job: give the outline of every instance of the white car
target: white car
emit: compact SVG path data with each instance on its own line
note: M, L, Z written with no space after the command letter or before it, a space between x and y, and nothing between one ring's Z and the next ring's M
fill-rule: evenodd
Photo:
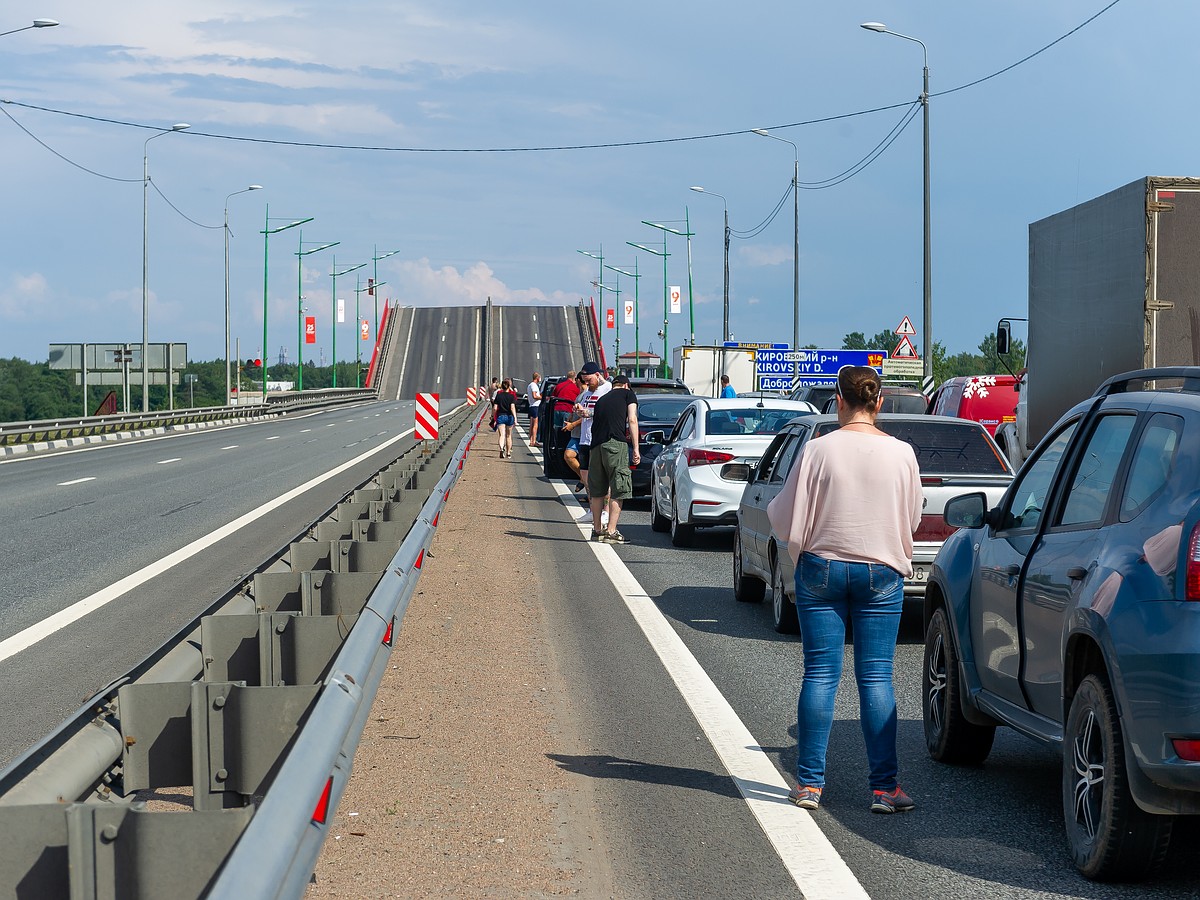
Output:
M688 546L697 527L736 526L738 507L750 467L755 465L774 437L794 417L816 414L816 408L807 402L765 398L739 398L721 399L697 398L683 411L654 464L651 479L651 527L656 532L670 532L674 546Z

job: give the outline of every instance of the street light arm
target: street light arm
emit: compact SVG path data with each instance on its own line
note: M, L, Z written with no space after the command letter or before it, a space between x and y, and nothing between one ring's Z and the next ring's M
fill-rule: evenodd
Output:
M916 37L904 34L888 29L883 23L873 22L868 22L861 25L862 28L883 34L887 34L919 44L922 48L925 68L928 68L928 56L926 44Z
M0 32L0 36L3 36L20 32L27 30L57 26L60 22L50 19L35 19L32 24L19 28L3 32Z

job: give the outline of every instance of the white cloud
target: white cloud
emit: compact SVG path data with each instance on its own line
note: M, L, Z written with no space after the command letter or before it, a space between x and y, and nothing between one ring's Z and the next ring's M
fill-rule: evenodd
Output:
M789 246L777 245L753 245L739 248L738 253L739 260L749 266L758 267L774 266L792 262L793 248Z
M396 266L399 275L395 279L400 304L408 305L451 306L484 304L489 298L495 303L569 305L579 302L579 296L558 290L548 293L538 288L511 288L498 278L487 262L476 262L460 271L453 266L433 267L427 258L405 261Z

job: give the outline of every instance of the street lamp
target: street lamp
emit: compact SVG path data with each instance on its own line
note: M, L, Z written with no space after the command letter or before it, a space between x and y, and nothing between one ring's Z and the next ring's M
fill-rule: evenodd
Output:
M599 265L599 275L597 281L591 283L597 287L599 294L602 315L604 311L604 303L603 296L605 288L603 281L604 258L602 246L600 244L599 253L595 254L585 250L577 250L577 252L598 261Z
M729 286L729 265L730 231L727 200L722 194L708 190L701 186L691 186L689 190L703 194L708 194L721 199L724 207L724 279L723 302L723 342L730 341L729 326L730 293Z
M226 405L230 402L231 392L230 336L230 265L229 244L230 232L228 222L228 207L229 201L233 196L247 192L262 189L261 185L253 184L244 189L230 193L225 199L224 218L224 230L225 298L225 384L226 389L225 398Z
M383 254L378 254L376 245L372 258L374 266L373 271L374 290L368 293L374 298L375 332L376 340L378 340L379 326L378 301L378 295L377 290L383 283L378 281L378 269L377 265L378 261L385 259L400 252L398 249L386 252Z
M59 22L51 19L35 19L31 25L26 26L8 31L0 32L0 36L12 34L27 30L58 26Z
M298 232L300 239L297 252L298 264L298 347L297 361L298 365L297 391L303 391L303 362L302 358L303 346L303 322L304 318L303 309L302 280L302 260L304 256L310 255L340 244L339 242L326 243L308 250L303 249L305 243L302 239L302 232Z
M263 386L263 402L266 403L266 393L268 354L268 256L269 236L307 223L313 220L313 216L293 221L285 225L271 229L269 223L273 219L269 215L269 204L265 209L264 230L260 233L264 234L264 285L262 364Z
M636 256L633 272L606 264L605 267L621 275L634 278L635 288L634 316L635 334L635 375L640 378L640 320L639 287L640 277ZM619 331L618 334L618 346L617 363L619 367ZM619 279L617 292L619 297Z
M337 384L336 335L336 330L338 307L338 301L336 289L336 282L338 277L365 267L366 263L361 263L339 271L336 264L336 257L334 257L331 275L333 287L332 310L332 387L336 388Z
M795 142L772 134L767 129L752 129L755 134L786 143L790 144L794 150L794 167L792 185L794 200L794 225L793 306L793 350L799 350L800 336L799 262L799 213L798 148ZM798 360L794 362L793 379L797 378L799 371L799 364Z
M917 43L922 47L924 62L922 91L920 98L923 115L923 311L924 324L923 348L924 364L923 369L925 381L931 382L933 357L932 350L931 248L930 158L929 107L929 74L927 46L917 38L889 30L882 22L868 22L861 24L862 28L879 33L892 35L902 39Z
M664 326L660 334L663 340L664 352L662 358L663 371L662 377L667 378L667 364L666 355L668 344L668 316L669 290L668 286L667 259L670 254L666 251L666 240L664 236L664 248L660 251L635 242L625 242L630 246L663 258L664 277Z
M620 333L621 323L617 318L617 312L620 305L620 297L621 291L619 287L619 277L618 275L615 289L598 280L591 282L603 295L603 291L607 290L616 295L613 310L613 325L615 333L613 365L619 369L620 345Z
M356 377L356 384L357 388L362 388L361 375L361 356L362 342L365 338L362 331L365 320L361 316L359 308L360 295L363 291L367 291L373 296L378 296L372 291L387 282L369 282L366 287L361 287L361 279L356 276L356 327L357 331L356 338L356 362L357 366Z
M692 288L691 249L690 237L695 236L690 230L690 222L687 208L685 205L685 229L681 231L663 224L642 220L644 224L662 231L680 236L684 236L686 240L689 298L690 334L690 344L695 345L694 305ZM664 250L666 245L664 240Z
M169 133L185 130L191 126L186 123L177 123L169 129L164 129L146 139L144 143L143 192L143 251L142 310L143 316L142 338L143 412L148 412L148 388L149 384L148 369L148 301L147 262L148 230L147 226L149 177L148 170L148 142ZM171 375L169 368L166 375L168 381Z

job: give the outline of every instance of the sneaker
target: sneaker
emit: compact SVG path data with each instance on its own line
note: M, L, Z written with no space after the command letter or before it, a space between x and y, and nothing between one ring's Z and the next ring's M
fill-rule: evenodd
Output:
M789 791L788 800L795 805L803 809L816 810L819 806L823 789L819 787L803 785L798 785Z
M626 544L627 542L626 538L619 532L603 532L600 540L605 543L612 544Z
M887 814L910 811L915 808L915 802L898 786L889 792L877 790L873 791L873 800L870 808L872 813Z
M599 543L606 543L607 534L603 531L599 531L593 530L591 533L591 541Z

